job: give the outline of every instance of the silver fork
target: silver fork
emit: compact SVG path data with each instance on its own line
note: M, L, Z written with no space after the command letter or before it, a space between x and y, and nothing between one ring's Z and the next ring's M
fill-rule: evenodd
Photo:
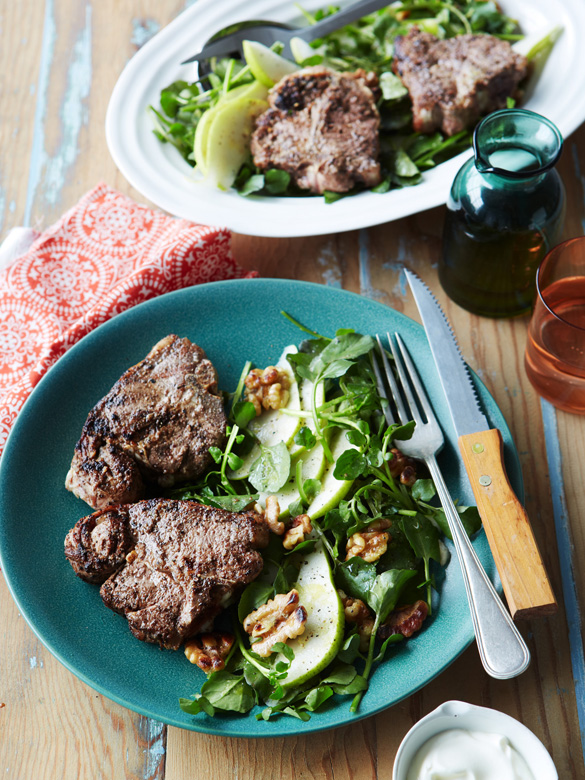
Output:
M438 493L441 504L445 512L462 572L481 661L487 673L497 679L507 679L517 676L526 670L530 662L530 653L523 639L482 566L462 524L435 457L444 445L443 434L413 363L399 334L395 334L397 349L393 347L391 336L387 333L388 342L410 414L405 406L399 387L379 337L377 339L385 375L402 424L414 419L416 424L413 436L410 440L399 441L398 445L404 454L425 461ZM383 397L388 398L380 370L373 360L379 392ZM388 404L385 411L386 419L389 425L395 422Z

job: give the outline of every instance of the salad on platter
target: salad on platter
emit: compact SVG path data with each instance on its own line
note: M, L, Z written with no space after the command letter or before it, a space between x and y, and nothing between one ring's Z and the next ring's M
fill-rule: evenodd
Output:
M160 106L150 106L158 140L173 145L189 165L194 166L208 185L224 190L235 189L239 194L295 197L321 195L327 204L367 189L377 193L421 183L423 173L469 147L474 126L480 116L492 110L513 106L542 65L560 32L556 26L525 39L515 22L490 0L402 0L310 44L296 37L291 42L295 63L280 56L278 43L271 50L256 42L244 41L244 60L229 58L212 59L208 70L195 81L178 80L160 91ZM338 10L334 5L313 14L303 12L309 25Z
M341 328L331 339L296 324L311 337L286 348L275 365L260 369L246 362L236 389L230 396L226 446L211 448L214 465L195 483L172 490L169 495L237 513L254 506L271 529L269 545L262 551L264 569L210 631L187 641L184 653L208 675L200 690L180 700L181 709L190 714L246 713L259 705L258 721L285 714L306 721L335 695L348 696L350 712L357 712L377 664L392 663L392 646L417 634L440 608L440 572L450 557L443 539L450 536L444 511L435 504L435 488L421 464L402 455L399 442L412 436L414 423L388 425L384 413L387 401L379 395L373 366L378 349L372 337ZM475 507L457 506L466 530L472 536L482 525Z

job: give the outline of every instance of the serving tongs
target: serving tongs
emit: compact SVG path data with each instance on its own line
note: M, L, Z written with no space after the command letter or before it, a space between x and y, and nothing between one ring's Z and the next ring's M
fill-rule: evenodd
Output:
M290 43L293 36L309 42L329 34L360 18L388 6L388 0L358 0L338 12L306 27L294 28L279 23L259 20L237 22L217 32L204 47L201 51L185 60L181 64L204 61L211 58L238 54L242 55L242 45L244 40L251 40L259 42L269 47L278 42L285 44L281 55L286 58L292 58Z

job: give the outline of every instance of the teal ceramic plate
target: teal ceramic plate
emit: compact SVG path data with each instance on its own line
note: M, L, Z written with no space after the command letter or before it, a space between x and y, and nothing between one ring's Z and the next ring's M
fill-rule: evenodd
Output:
M196 693L205 676L179 652L161 651L158 647L137 641L129 632L125 620L102 605L98 588L75 577L63 553L64 536L79 518L90 513L87 506L64 488L65 476L87 413L127 368L140 360L159 339L172 332L201 344L217 368L222 389L233 390L246 358L261 366L274 362L285 345L302 341L303 334L280 314L282 310L327 336L340 327L351 327L364 334L399 330L415 360L445 432L448 444L439 458L453 496L472 504L471 492L455 451L456 441L423 330L417 323L382 305L341 290L301 282L265 279L228 281L189 288L143 303L96 329L66 354L37 386L22 411L10 435L0 465L0 564L19 609L41 641L68 669L94 689L132 710L175 726L212 734L249 737L294 735L344 725L387 708L425 685L455 660L474 638L463 585L456 558L451 559L440 587L440 605L422 633L392 650L389 660L376 671L357 717L349 713L350 697L340 698L306 723L282 716L271 722L256 721L254 711L246 716L189 716L179 709L178 698ZM505 443L506 464L513 487L522 499L522 483L517 455L505 421L485 387L476 379L479 394L491 423L502 431ZM495 577L493 561L482 531L473 543L490 576Z

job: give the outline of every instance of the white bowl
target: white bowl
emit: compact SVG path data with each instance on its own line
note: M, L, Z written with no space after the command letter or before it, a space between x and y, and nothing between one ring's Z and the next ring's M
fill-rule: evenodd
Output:
M558 780L558 775L551 757L542 743L528 728L515 719L499 711L458 701L447 701L416 723L405 736L397 752L393 769L392 780L406 780L408 770L417 752L427 740L439 733L451 729L465 729L505 735L519 754L523 757L534 776L535 780Z

